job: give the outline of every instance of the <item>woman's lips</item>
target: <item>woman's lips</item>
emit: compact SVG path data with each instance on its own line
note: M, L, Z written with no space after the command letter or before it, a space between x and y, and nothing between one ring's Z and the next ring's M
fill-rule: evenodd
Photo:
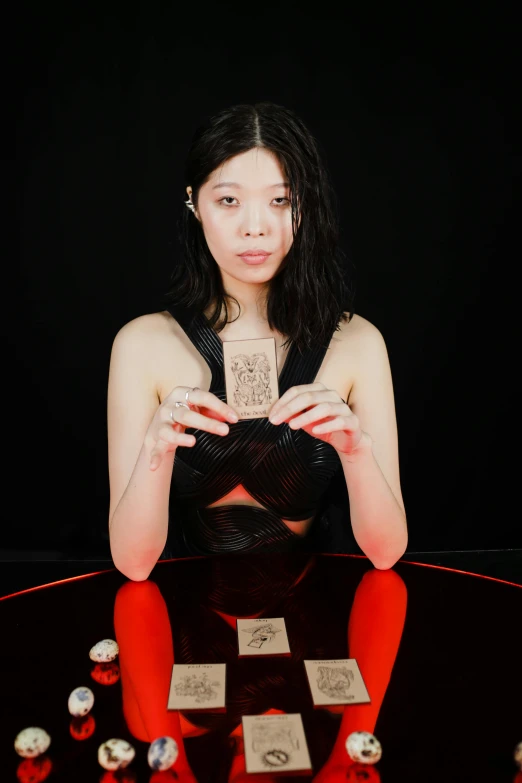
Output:
M269 256L269 253L259 254L244 254L240 256L244 262L250 265L255 265L263 263Z

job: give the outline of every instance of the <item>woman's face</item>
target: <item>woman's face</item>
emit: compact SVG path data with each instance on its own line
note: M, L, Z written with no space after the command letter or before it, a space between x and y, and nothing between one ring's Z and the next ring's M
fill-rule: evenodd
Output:
M199 190L196 217L201 221L203 230L210 252L220 268L225 286L229 277L241 282L262 283L269 281L275 274L292 245L293 238L289 187L277 157L266 149L255 148L230 159L213 173ZM261 250L270 253L262 263L249 266L240 254L250 250ZM191 195L191 187L186 192Z

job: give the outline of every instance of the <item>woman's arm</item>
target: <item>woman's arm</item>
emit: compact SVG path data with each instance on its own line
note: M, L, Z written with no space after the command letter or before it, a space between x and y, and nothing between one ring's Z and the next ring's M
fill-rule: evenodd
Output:
M406 516L394 495L375 457L370 439L351 455L339 454L344 473L349 496L350 516L354 536L359 546L377 569L385 570L393 567L406 550L408 539Z
M348 402L351 411L357 416L363 435L359 445L352 454L339 454L345 477L349 496L350 514L355 540L377 569L390 569L404 553L408 542L407 522L400 481L398 436L392 376L386 344L380 331L366 319L359 317L354 325L354 333L348 343L350 350L347 360L354 369L354 380Z
M166 454L157 470L150 471L150 454L155 443L148 443L146 437L147 430L160 404L151 369L151 347L155 333L153 315L146 315L135 319L123 326L114 339L111 355L108 389L108 407L107 412L110 495L109 524L110 547L115 567L130 579L138 581L147 579L165 546L168 532L170 487L175 450Z

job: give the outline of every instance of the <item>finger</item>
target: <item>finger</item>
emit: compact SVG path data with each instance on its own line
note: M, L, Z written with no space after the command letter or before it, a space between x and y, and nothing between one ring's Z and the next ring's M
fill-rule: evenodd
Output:
M276 401L272 407L270 416L275 413L296 397L304 392L311 391L320 391L321 389L325 389L324 384L317 382L315 383L295 386L288 390Z
M319 420L334 416L342 415L345 411L345 407L344 403L332 402L323 402L314 406L309 410L300 415L296 416L288 422L289 426L293 428L303 427Z
M296 396L280 409L275 412L271 412L269 418L272 423L277 424L287 420L301 411L309 409L323 402L339 402L339 396L336 392L328 390L323 390L315 391L309 390Z
M269 416L270 421L275 424L281 423L289 418L289 417L314 404L314 396L317 392L307 391L286 399L288 400L281 406L281 400L278 401L277 408L272 410Z
M355 432L358 428L358 421L352 421L352 417L339 416L330 421L319 424L312 428L312 432L317 433L323 433L344 430L348 432Z
M174 410L173 416L175 421L179 422L185 427L202 430L221 435L226 435L229 431L228 425L220 420L212 419L187 408L181 407Z
M193 389L189 395L191 404L199 408L205 407L221 415L223 419L227 419L233 422L238 422L238 416L236 411L218 398L213 393L199 389Z
M168 444L162 440L158 440L153 450L151 451L149 468L153 471L157 469L161 463L164 457L168 450Z
M196 443L195 436L184 433L174 433L171 429L170 432L163 433L163 437L160 437L150 455L150 469L155 470L159 467L165 455L172 450L171 445L191 447Z

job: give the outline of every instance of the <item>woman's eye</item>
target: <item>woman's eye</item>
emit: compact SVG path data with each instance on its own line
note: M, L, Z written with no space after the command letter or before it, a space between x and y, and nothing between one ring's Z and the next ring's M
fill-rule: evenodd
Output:
M217 203L221 203L225 206L235 206L228 202L232 201L236 201L235 197L224 197ZM277 197L273 200L277 202L283 202L281 203L277 203L276 206L284 206L285 202L290 203L289 199L285 197Z

